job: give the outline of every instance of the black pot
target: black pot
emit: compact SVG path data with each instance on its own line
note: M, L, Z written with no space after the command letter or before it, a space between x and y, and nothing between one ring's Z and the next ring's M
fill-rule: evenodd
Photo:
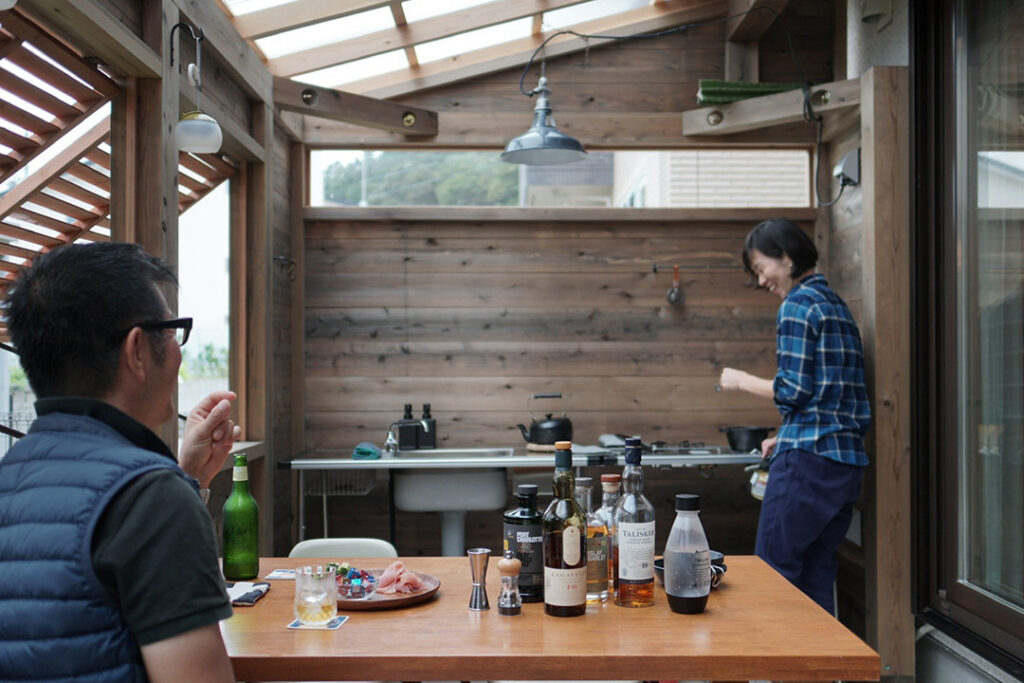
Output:
M762 441L767 438L770 432L775 429L772 427L724 427L719 429L726 434L730 448L734 451L748 453L754 449L760 449Z
M527 443L542 445L552 445L559 441L572 441L572 423L564 414L559 417L555 417L550 413L546 413L543 420L532 419L529 429L521 424L517 425ZM531 399L563 398L561 393L535 394Z

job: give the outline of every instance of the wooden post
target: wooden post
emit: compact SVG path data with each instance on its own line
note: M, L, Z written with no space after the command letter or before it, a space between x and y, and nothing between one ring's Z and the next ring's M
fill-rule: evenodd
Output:
M161 56L161 78L138 78L137 122L135 156L136 162L136 177L126 179L125 184L135 190L135 215L134 240L155 256L164 259L177 274L178 268L178 217L177 184L178 154L172 134L178 117L178 69L169 64L170 28L178 21L178 10L171 0L147 0L143 6L143 37L146 43ZM174 419L163 426L160 435L176 453L178 426ZM172 312L177 312L177 291L166 291L167 302Z
M138 117L137 85L135 77L127 77L121 93L112 101L110 138L111 156L110 216L111 224L111 240L123 242L135 242L137 238L136 222L138 185L137 181Z
M307 155L305 147L301 142L292 142L290 146L290 188L291 196L290 251L294 264L294 280L290 282L291 377L290 385L291 409L290 439L292 455L299 454L305 450L305 288L305 263L304 259L305 239L303 208L308 200L308 182ZM299 538L298 514L292 516L294 525L292 538ZM302 492L298 490L298 498L292 497L293 504L302 505Z
M273 447L272 399L273 385L271 342L272 332L272 280L273 274L271 220L272 215L273 111L269 103L255 102L252 111L253 136L264 148L264 161L249 162L246 187L247 239L246 262L248 290L246 294L247 317L243 321L247 328L247 374L245 378L247 403L244 417L248 439L264 441L266 452L262 493L265 513L261 515L261 548L272 548L275 454Z
M865 496L868 500L865 512L866 629L868 642L881 656L883 680L912 679L915 672L915 647L911 587L910 354L910 265L909 88L907 67L874 67L861 76L861 121L863 212L864 328L869 386L873 389L873 427L869 437L873 463L866 482Z

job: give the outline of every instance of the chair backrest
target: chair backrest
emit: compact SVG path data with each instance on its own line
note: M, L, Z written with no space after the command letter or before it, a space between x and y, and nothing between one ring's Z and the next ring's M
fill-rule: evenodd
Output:
M325 558L397 557L397 549L390 543L382 539L353 537L351 538L322 538L305 540L296 544L289 553L289 557L302 558L316 557Z

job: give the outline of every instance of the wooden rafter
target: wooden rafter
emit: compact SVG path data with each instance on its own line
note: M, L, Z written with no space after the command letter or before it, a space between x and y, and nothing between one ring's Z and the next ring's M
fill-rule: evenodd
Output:
M436 135L438 118L436 112L389 101L309 85L276 76L275 80L274 105L283 109L390 131L406 135L429 136Z
M408 24L402 5L402 0L392 0L389 5L396 27L401 31L407 30ZM405 55L410 67L416 67L419 63L417 54L414 46L405 46L404 51Z
M269 67L275 75L288 77L398 49L409 48L416 45L538 14L547 11L578 4L586 0L519 0L513 2L499 0L423 20L401 27L391 28L288 54L270 61Z
M292 0L266 9L234 17L233 22L238 32L243 38L254 39L317 23L387 6L391 0L349 0L345 2L338 0Z
M757 41L776 20L776 15L781 14L790 0L729 0L729 13L731 17L727 24L726 39L730 41Z
M417 69L396 71L352 83L338 85L348 91L380 98L390 98L524 65L544 40L545 36L537 35L466 53L451 58L421 65ZM624 36L657 31L692 22L726 17L727 7L721 1L686 4L674 2L653 4L611 16L571 26L578 33L592 35L619 35ZM548 58L577 52L614 41L609 38L592 38L588 41L572 35L561 35L545 45L544 56Z

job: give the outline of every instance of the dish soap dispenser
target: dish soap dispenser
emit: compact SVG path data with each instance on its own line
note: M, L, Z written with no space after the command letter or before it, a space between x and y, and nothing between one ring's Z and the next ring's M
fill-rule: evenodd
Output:
M422 418L417 426L417 432L418 448L435 448L437 443L436 422L431 415L431 404L423 404Z
M417 434L419 427L419 421L414 418L412 412L412 404L405 404L403 417L398 423L398 446L400 450L414 450L418 447Z

